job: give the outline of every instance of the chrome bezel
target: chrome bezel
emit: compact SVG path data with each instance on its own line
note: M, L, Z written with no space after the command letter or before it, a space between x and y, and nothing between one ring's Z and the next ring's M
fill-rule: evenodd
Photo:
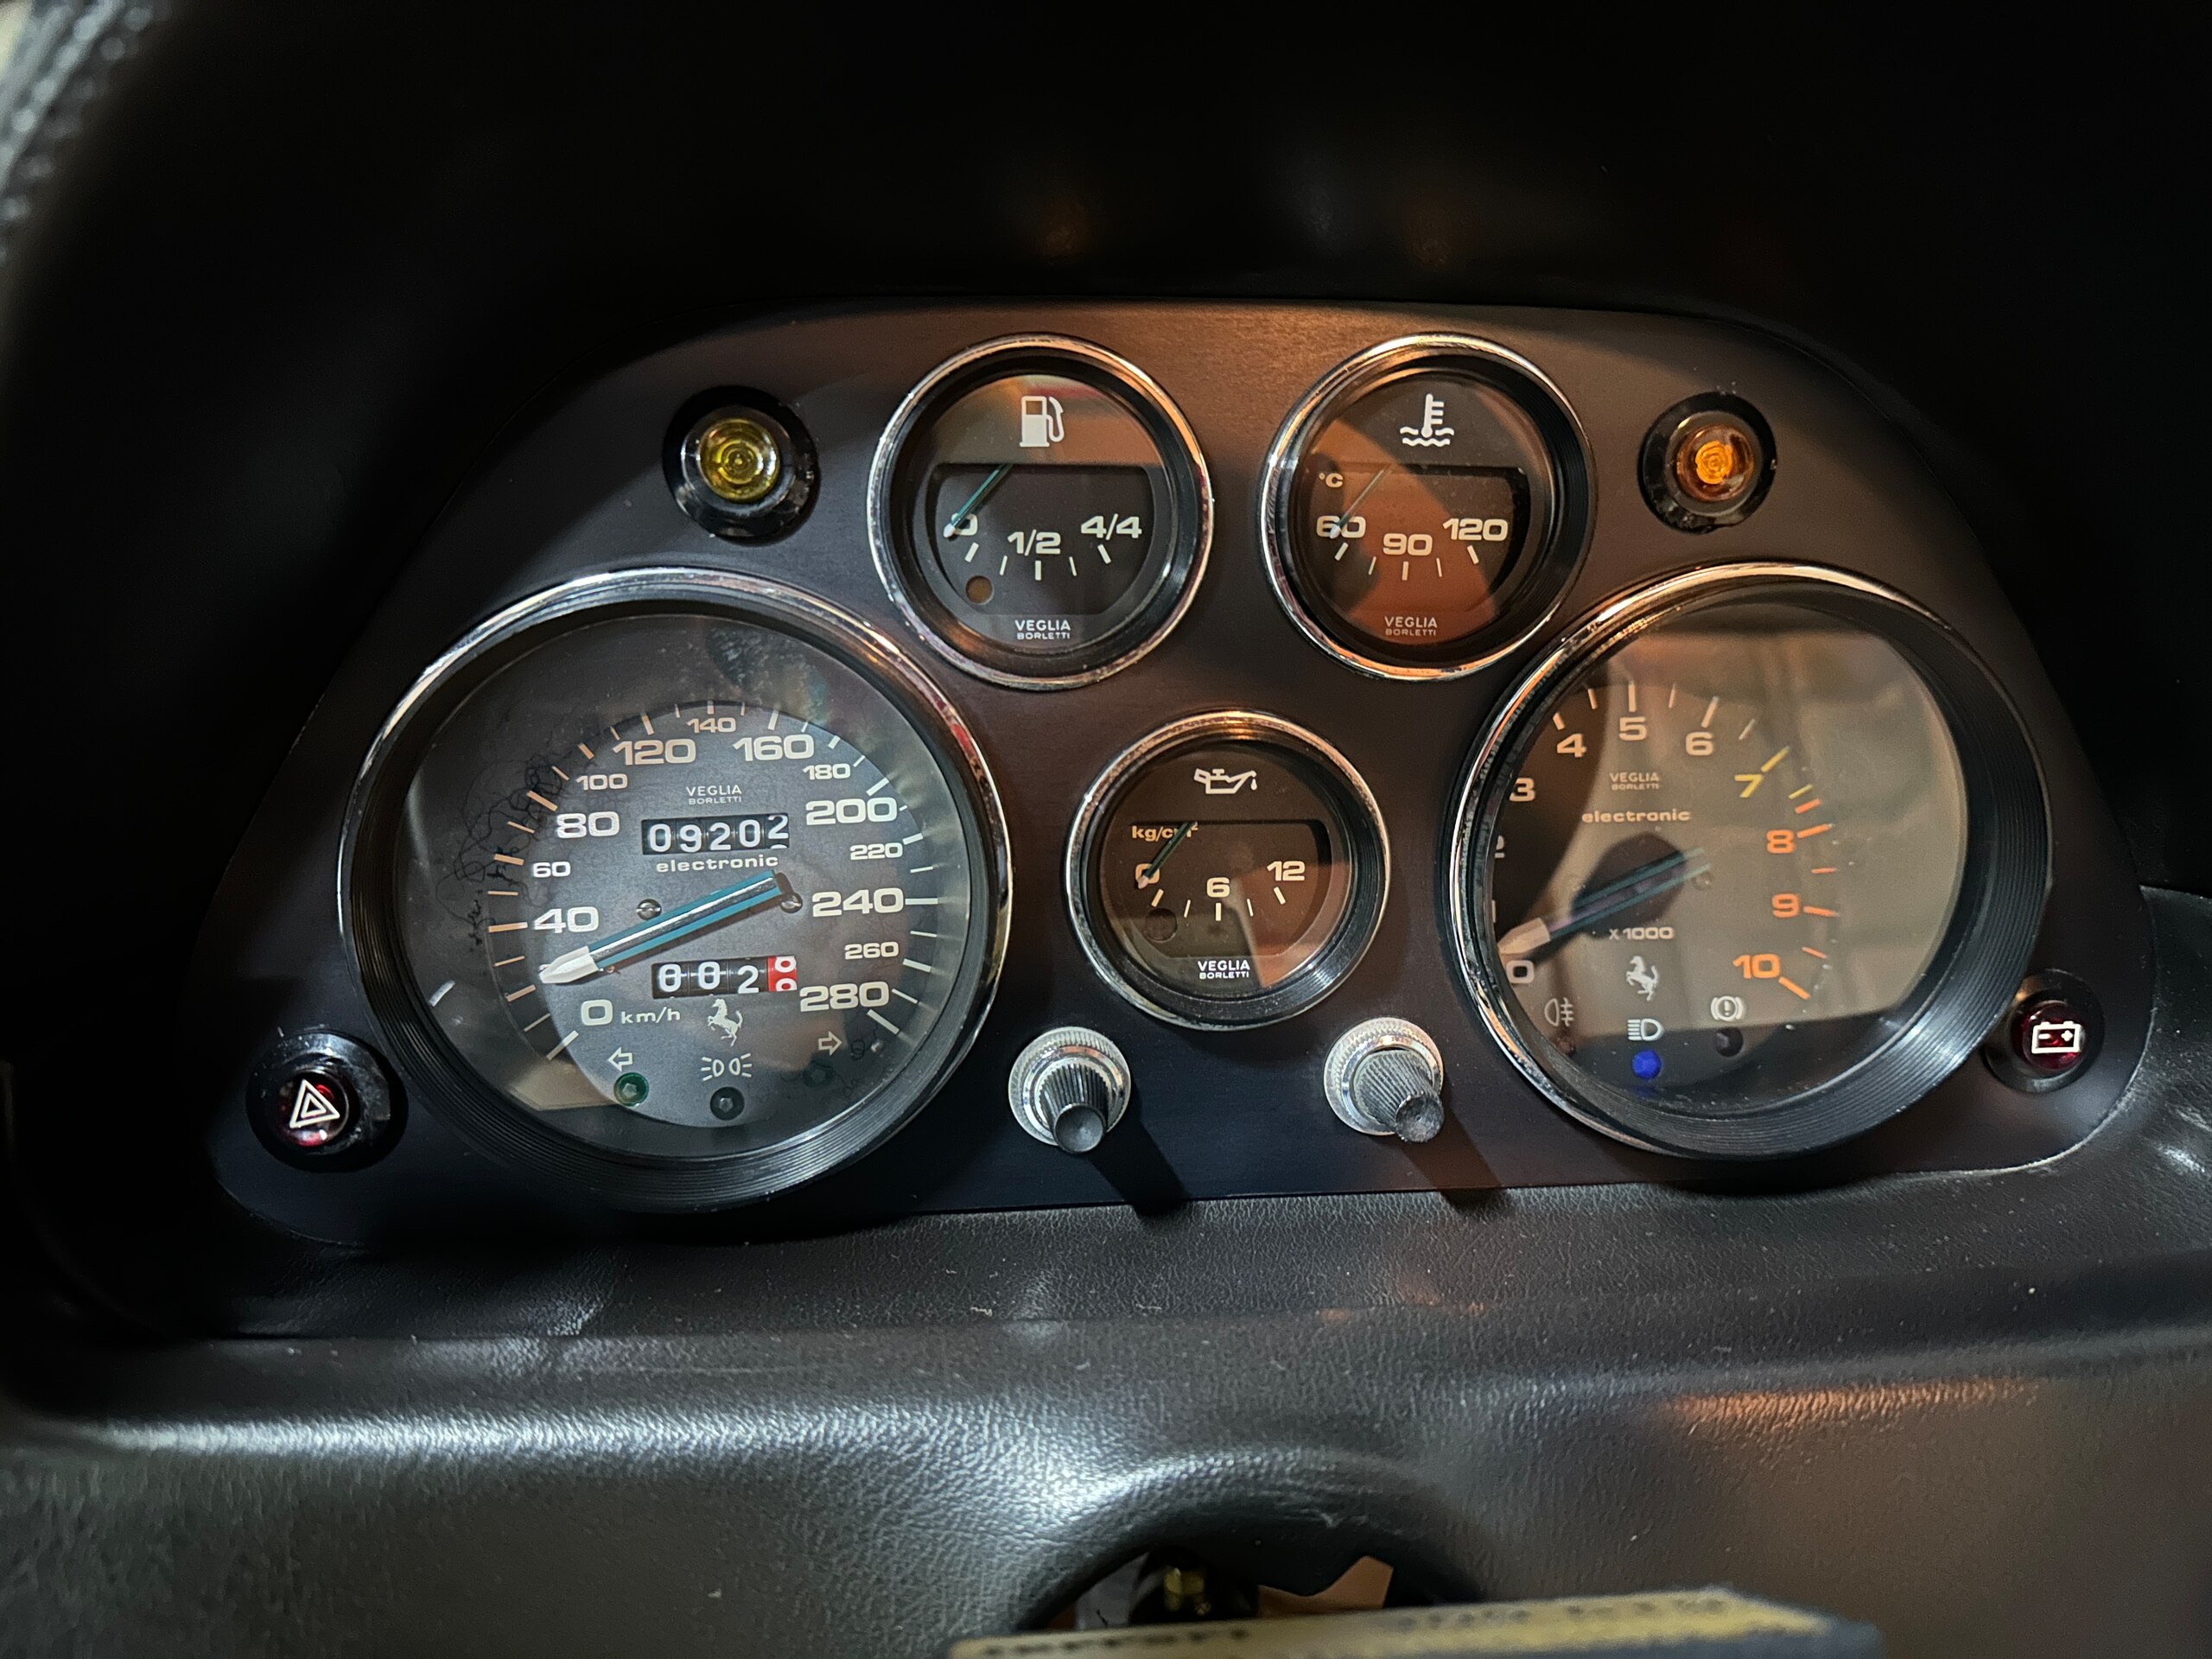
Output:
M1351 973L1373 943L1388 897L1390 877L1389 839L1379 804L1356 768L1338 749L1303 727L1251 710L1227 710L1190 716L1162 727L1126 748L1086 791L1071 825L1064 866L1064 887L1077 941L1095 973L1118 995L1151 1016L1188 1029L1214 1031L1252 1029L1288 1019L1317 1005ZM1353 864L1351 893L1335 932L1313 959L1266 995L1230 1001L1202 998L1131 977L1090 911L1090 877L1097 830L1122 791L1140 772L1178 747L1224 741L1270 742L1305 757L1338 785ZM1371 839L1371 848L1358 845L1363 832Z
M912 389L895 410L878 442L869 472L867 512L868 541L878 578L906 622L936 652L966 674L1009 689L1049 691L1094 684L1135 663L1154 650L1173 631L1193 603L1210 557L1213 522L1211 475L1195 434L1176 404L1154 378L1128 360L1088 341L1055 334L1003 336L968 348L941 363ZM902 521L893 499L899 461L910 438L950 384L976 378L994 359L1060 358L1092 375L1103 375L1151 415L1161 450L1164 468L1173 484L1181 470L1191 499L1179 504L1192 526L1186 547L1169 549L1158 591L1173 590L1171 604L1149 626L1135 632L1155 607L1150 601L1125 625L1133 633L1133 642L1109 658L1059 672L1023 671L981 660L950 639L929 615L929 604L911 592L902 571L898 543ZM1074 659L1116 641L1110 637L1068 655Z
M993 1001L1010 937L1012 869L1003 809L988 764L958 711L895 645L860 618L805 593L756 576L682 567L652 567L581 576L515 602L473 629L420 675L378 730L357 774L340 834L335 893L340 933L392 1058L416 1100L423 1100L480 1149L522 1170L620 1208L640 1211L701 1211L762 1198L816 1178L870 1152L921 1110L969 1052ZM978 971L964 1008L949 1002L938 1028L953 1022L948 1044L933 1030L913 1064L857 1106L770 1148L715 1157L677 1160L620 1156L554 1131L480 1079L429 1022L407 976L387 887L362 869L363 858L389 845L391 808L404 798L412 768L399 765L475 687L541 636L617 613L685 611L719 614L780 630L839 658L911 719L943 764L981 885L971 906L969 944Z
M2030 957L2049 890L2050 830L2039 760L2012 702L1980 658L1931 612L1892 588L1840 569L1779 562L1739 563L1682 572L1615 597L1586 619L1522 677L1495 712L1456 790L1442 878L1456 968L1481 1020L1516 1070L1560 1109L1590 1128L1642 1149L1717 1160L1767 1159L1813 1151L1865 1132L1917 1101L1971 1056L2010 1001ZM1943 937L1914 992L1885 1018L1887 1037L1836 1075L1738 1116L1704 1116L1632 1103L1624 1094L1600 1103L1587 1084L1526 1028L1487 925L1489 860L1474 853L1492 844L1505 785L1554 696L1592 664L1646 631L1690 612L1727 602L1769 599L1797 604L1875 632L1905 656L1942 711L1959 755L1967 792L1967 862Z
M1263 569L1280 607L1306 639L1344 664L1374 678L1440 683L1461 678L1498 661L1541 630L1557 611L1585 561L1596 509L1595 472L1580 419L1560 388L1529 359L1485 339L1453 333L1399 337L1367 348L1331 370L1293 408L1268 448L1261 479L1259 525ZM1298 466L1312 440L1331 419L1388 376L1425 361L1448 367L1452 362L1473 362L1519 380L1548 404L1570 445L1549 442L1554 501L1552 526L1545 547L1530 550L1531 560L1553 567L1542 575L1545 591L1509 628L1465 658L1445 663L1404 663L1352 646L1327 630L1299 588L1288 517ZM1523 404L1533 419L1542 411Z

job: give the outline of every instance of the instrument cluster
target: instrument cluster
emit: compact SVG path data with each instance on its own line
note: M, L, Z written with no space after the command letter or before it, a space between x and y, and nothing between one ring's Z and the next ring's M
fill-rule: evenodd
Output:
M2050 693L1953 509L1846 385L1751 335L1637 318L1154 306L991 315L950 308L763 321L632 365L566 400L462 495L327 702L219 899L194 982L211 1000L253 975L288 985L283 1018L232 1057L236 1090L208 1129L219 1173L248 1206L304 1230L355 1237L517 1205L604 1212L720 1211L772 1198L816 1220L1051 1203L1718 1177L1788 1160L1793 1179L2012 1163L2063 1152L2117 1096L2148 1016L2140 908ZM351 757L340 791L314 755Z

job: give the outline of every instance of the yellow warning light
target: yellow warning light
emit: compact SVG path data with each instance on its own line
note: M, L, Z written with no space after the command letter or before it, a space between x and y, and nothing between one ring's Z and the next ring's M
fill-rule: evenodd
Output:
M1707 505L1726 504L1746 493L1755 482L1758 462L1758 447L1749 433L1732 421L1698 425L1681 434L1675 443L1673 470L1677 486L1692 500Z
M715 421L699 437L697 451L701 478L715 495L735 504L748 505L764 500L773 492L783 472L783 458L776 436L760 423L741 415Z

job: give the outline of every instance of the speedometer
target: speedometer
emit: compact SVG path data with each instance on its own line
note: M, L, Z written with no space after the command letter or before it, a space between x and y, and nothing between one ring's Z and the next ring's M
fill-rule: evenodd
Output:
M988 1001L1003 949L1007 884L998 804L979 753L951 709L884 640L817 601L749 578L665 570L586 579L520 605L480 629L428 674L388 725L365 772L345 857L345 912L367 988L403 1058L462 1128L506 1156L632 1208L700 1207L762 1196L855 1157L906 1122L964 1052Z
M1859 1132L1910 1105L1963 1059L2008 1003L2042 915L2049 838L2038 771L2019 723L1993 680L1955 638L1916 606L1856 578L1810 568L1744 564L1674 578L1610 606L1531 674L1491 730L1464 794L1453 849L1453 907L1464 968L1484 1017L1525 1074L1573 1116L1636 1144L1703 1156L1761 1157L1809 1150Z

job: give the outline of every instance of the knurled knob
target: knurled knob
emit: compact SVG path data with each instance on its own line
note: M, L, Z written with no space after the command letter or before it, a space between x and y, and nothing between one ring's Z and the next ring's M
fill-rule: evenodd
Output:
M1088 1154L1098 1147L1125 1111L1132 1089L1128 1061L1112 1040L1087 1027L1067 1027L1046 1032L1023 1050L1009 1072L1007 1090L1009 1107L1025 1131L1036 1139L1074 1154Z
M1324 1091L1335 1115L1348 1126L1365 1135L1394 1136L1409 1143L1426 1142L1439 1135L1444 1121L1442 1058L1435 1044L1422 1029L1404 1020L1386 1017L1370 1020L1344 1033L1332 1048L1324 1067Z
M1065 1058L1049 1062L1036 1083L1036 1097L1050 1128L1053 1141L1064 1151L1077 1154L1089 1153L1099 1144L1106 1132L1110 1092L1107 1077L1093 1064L1083 1058Z

